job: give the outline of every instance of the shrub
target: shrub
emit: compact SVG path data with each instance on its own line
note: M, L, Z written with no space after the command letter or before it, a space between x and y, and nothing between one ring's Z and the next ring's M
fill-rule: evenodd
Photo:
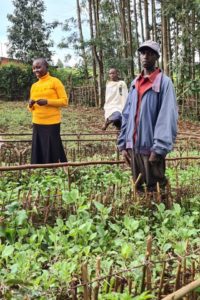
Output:
M34 75L32 71L32 66L23 64L10 63L5 65L0 66L0 99L3 100L8 101L23 100L27 100L29 97L30 88L33 82L37 80ZM51 66L49 69L51 75L56 77L60 79L67 88L72 84L73 86L78 84L79 85L83 83L82 73L77 69L65 68L61 68L57 69Z
M9 63L11 64L7 64L0 67L0 95L4 100L8 100L12 101L17 100L24 100L28 98L31 84L35 81L33 73L32 75L32 70L31 66L29 66L21 64L17 64Z

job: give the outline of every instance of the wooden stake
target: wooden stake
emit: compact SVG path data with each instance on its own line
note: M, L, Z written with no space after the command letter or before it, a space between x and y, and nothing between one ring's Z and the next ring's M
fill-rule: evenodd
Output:
M70 192L71 189L71 178L70 169L68 166L67 170L68 176L68 188Z
M174 290L175 291L179 289L180 285L180 281L181 271L182 264L183 263L179 262L177 270L175 283Z
M120 277L116 275L115 278L115 282L114 291L117 292L119 287L120 287L121 283Z
M122 276L121 280L120 284L121 282L120 287L120 293L123 293L124 291L125 284L127 283L126 279L123 277Z
M147 286L147 290L151 290L152 286L151 281L151 268L149 264L150 260L150 258L152 250L152 236L148 236L147 241L147 245L145 259L146 264L145 264L143 268L143 272L141 288L141 293L144 292L145 288L145 286ZM145 277L147 277L146 283L145 281Z
M130 296L132 293L132 283L133 283L131 278L129 276L128 283L128 289Z
M44 224L46 224L48 218L50 206L50 197L51 191L49 188L48 193L47 200L45 204L45 209L44 220Z
M148 262L146 271L147 283L147 290L149 290L149 292L152 288L151 273L151 269L150 260L152 249L152 236L149 236L147 240L147 245L146 260Z
M161 203L161 199L160 186L159 182L158 181L156 185L157 193L157 203L160 204Z
M110 288L110 284L112 275L112 267L111 265L109 272L108 279L107 280L106 293L109 293Z
M84 288L83 297L84 300L89 300L91 299L90 295L91 297L90 292L90 288L88 286L88 281L89 283L88 277L88 273L87 262L86 262L82 264L81 269L82 273L81 275L83 283L84 284L85 284L83 288Z
M158 295L158 300L162 299L161 298L163 285L164 281L164 277L166 266L166 262L164 262L163 265L162 273L161 274L159 286Z
M92 300L98 300L98 296L99 292L100 283L101 282L97 281L93 289L93 291ZM99 257L97 257L96 264L96 278L97 280L100 276L101 264L100 266L101 258Z
M72 300L78 300L77 293L77 287L76 289L77 282L77 278L75 277L73 278L72 279L72 280L70 284L71 290L72 288L71 292Z

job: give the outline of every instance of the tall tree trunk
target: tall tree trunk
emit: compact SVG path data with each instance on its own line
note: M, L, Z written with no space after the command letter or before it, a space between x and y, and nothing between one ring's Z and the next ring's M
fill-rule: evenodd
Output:
M127 44L127 38L126 29L127 25L126 23L125 8L125 4L126 4L125 0L120 0L119 5L120 12L121 28L122 38L123 42L124 58L127 58L128 57Z
M81 55L83 59L84 69L85 78L88 82L88 73L87 60L86 51L85 53L84 39L82 29L81 12L81 10L79 0L77 0L77 17L78 21L79 37L80 43Z
M175 27L175 62L177 66L179 63L179 45L178 41L179 33L179 26L178 21L174 19Z
M134 8L133 6L134 12L135 25L136 39L136 46L138 50L139 47L139 40L138 25L137 10L137 5L136 0L132 0L135 2L133 2ZM137 51L138 67L139 72L141 72L141 64L139 54Z
M92 60L93 78L94 87L95 105L98 106L99 106L99 102L98 95L97 90L98 92L98 84L96 79L97 77L96 64L95 53L94 42L91 47L92 49ZM89 14L90 32L91 39L93 42L94 37L93 24L93 15L92 4L92 0L88 0L89 8Z
M143 17L142 6L142 2L143 1L139 0L139 12L141 27L141 35L142 43L144 40L144 30Z
M113 3L112 1L112 5L111 18L112 18L114 19L113 20L115 27L114 25L115 29L114 31L115 33L116 39L119 40L120 40L121 36L119 32L119 25L116 18L114 17L114 18L112 17L115 16L116 14L116 10L119 15L119 10L117 6L116 0ZM122 53L120 47L118 47L116 48L117 54L117 56L120 57Z
M102 107L103 107L105 100L105 92L104 75L103 56L103 52L101 44L97 52L97 48L95 45L94 50L95 58L98 65L99 72L98 75L98 83L99 101L99 106ZM100 0L92 0L92 5L94 13L95 34L96 39L100 41L101 39L101 35L99 25L99 8Z
M188 27L187 21L187 17L184 13L184 16L181 17L181 22L182 38L183 50L182 57L181 74L181 80L184 82L187 75L187 73L185 69L186 65L188 68L188 36L187 25ZM185 0L182 0L182 7L183 11L184 11L186 7L185 4Z
M191 48L192 64L192 79L195 79L195 50L194 41L191 42L191 46L192 50ZM192 17L191 26L191 31L194 35L195 31L195 11L193 7L192 12L192 14L191 19Z
M161 5L161 11L162 29L162 44L163 50L163 67L164 71L168 76L169 72L169 67L168 62L169 64L168 53L168 39L167 18L165 14L164 7L164 1L166 0L162 0Z
M193 45L192 40L192 31L191 33L192 27L192 15L188 12L187 20L187 24L188 40L188 68L189 66L188 71L188 76L191 81L192 75L192 43Z
M169 73L170 77L173 77L172 66L172 56L171 41L171 32L170 19L168 15L167 20L167 41L168 39L167 46L168 57Z
M155 4L155 0L151 0L152 17L152 39L155 41L157 41L157 33L156 18L156 11Z
M129 0L127 1L128 17L128 46L130 62L130 70L131 76L133 79L134 75L134 65L133 54L132 37L132 32L131 17L130 2Z
M150 39L150 35L149 24L148 9L148 0L144 0L144 8L145 24L145 39L148 40Z

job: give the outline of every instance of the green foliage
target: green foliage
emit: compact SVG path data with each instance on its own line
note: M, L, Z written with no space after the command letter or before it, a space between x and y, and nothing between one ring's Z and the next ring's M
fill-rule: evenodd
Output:
M181 205L175 202L171 210L166 209L163 203L156 205L152 211L143 210L124 215L118 214L113 215L114 206L121 206L122 199L114 198L112 203L103 204L96 199L91 199L91 194L94 187L97 195L101 192L101 182L108 187L112 185L121 183L124 187L122 195L129 184L129 175L118 167L100 166L96 167L86 167L75 171L72 177L71 190L67 190L66 173L61 170L36 170L31 172L28 177L26 171L20 173L19 178L12 173L8 174L1 179L0 186L0 206L4 207L1 216L3 220L0 225L0 276L7 292L14 289L19 298L23 295L28 295L33 298L45 297L53 300L59 289L65 288L67 282L71 281L71 274L76 274L80 272L80 263L87 260L90 266L89 275L95 274L95 262L97 255L102 257L101 264L103 273L108 274L110 267L114 265L115 269L132 268L144 262L146 247L146 239L149 234L153 234L152 260L157 260L169 252L173 255L183 256L185 252L189 238L192 257L196 255L194 251L200 242L199 235L199 201L198 197L184 200ZM45 197L51 189L50 200L50 205L55 204L54 193L62 194L62 210L70 212L64 217L56 217L54 224L34 226L29 220L30 213L41 214L40 210L36 206L30 211L23 208L23 199L17 200L21 189L25 195L32 188L32 201L36 200L38 193ZM123 294L115 293L105 294L104 285L99 299L115 300L120 299L140 300L153 299L155 297L146 293L136 297L129 295L125 290ZM131 273L137 286L141 283L142 270L137 269ZM161 271L159 264L152 273L153 279ZM194 172L190 166L187 179L192 183L193 177L188 175ZM173 181L173 172L169 172L171 179ZM14 284L19 286L18 290L13 288ZM38 205L45 205L46 199L42 202ZM189 207L187 202L192 203Z
M32 71L32 65L27 65L12 63L0 66L0 96L2 100L10 101L23 100L27 100L29 97L30 88L32 84L37 80L34 75ZM82 74L80 70L68 68L59 68L57 69L51 66L50 65L49 70L51 75L57 77L62 81L65 86L69 84L77 85L81 83L83 79Z
M1 97L5 100L23 100L28 99L29 95L29 91L32 83L33 83L35 79L32 73L32 69L30 66L19 64L15 64L9 63L11 64L2 65L0 68L0 91Z
M81 43L77 29L78 20L74 18L66 19L63 28L66 37L63 39L59 45L62 48L73 48L76 54L81 57L81 53L83 45L86 51L87 62L90 67L92 66L93 54L91 50L94 45L98 54L102 49L103 55L104 75L106 81L108 69L112 67L115 67L119 69L122 76L128 78L128 71L130 69L130 65L133 58L131 56L125 58L124 53L124 49L127 45L122 38L122 24L119 5L120 7L119 1L116 2L104 0L101 3L98 8L99 10L99 24L98 29L92 30L100 32L99 36L89 37L85 38L84 43ZM134 50L136 50L136 44L134 30L134 22L132 22L132 45ZM83 1L80 1L81 11L88 10L87 2ZM84 75L83 59L79 59L81 60L77 60L77 67L82 68ZM85 20L85 16L82 16L82 24ZM87 21L89 21L89 16L87 16ZM133 80L129 77L128 81Z
M126 293L120 294L122 293L118 293L112 292L114 293L110 293L105 295L100 295L100 296L99 300L149 300L147 299L151 300L156 298L155 297L147 292L145 292L138 296L134 297L131 295Z
M44 1L42 0L13 0L13 4L15 8L13 14L8 14L8 19L12 25L8 28L9 50L8 52L10 56L21 60L24 62L31 62L33 58L40 57L44 57L50 60L52 54L49 48L54 44L49 39L50 34L52 29L57 24L48 24L44 22L43 14L45 10Z
M82 68L69 68L71 67L63 68L58 68L58 69L50 67L50 73L54 76L58 78L62 81L64 85L70 85L74 86L81 85L85 82L85 79L84 74Z

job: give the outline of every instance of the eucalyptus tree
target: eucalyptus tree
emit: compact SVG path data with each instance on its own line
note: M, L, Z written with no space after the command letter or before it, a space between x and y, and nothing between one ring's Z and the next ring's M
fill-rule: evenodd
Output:
M197 0L190 1L188 0L175 0L172 2L168 2L163 0L157 1L157 15L162 17L157 19L158 24L157 29L161 28L162 32L161 36L162 38L162 50L163 62L164 70L172 75L174 71L176 74L176 81L178 80L183 83L183 81L187 81L195 78L196 72L195 72L197 61L197 57L199 53L200 56L200 21L199 23L200 15L200 2ZM161 34L157 33L159 36Z
M73 50L76 56L81 58L77 60L76 66L82 69L82 72L84 75L85 80L88 81L88 76L89 78L88 71L88 46L85 37L84 31L86 30L87 32L87 25L88 19L86 20L84 15L83 13L86 9L86 0L76 0L76 16L71 17L66 19L62 25L62 29L64 33L64 36L58 45L60 48ZM69 57L69 55L65 57L66 61Z
M8 53L10 57L14 58L19 59L25 62L31 62L33 58L38 57L44 57L49 60L51 59L52 53L49 48L54 45L50 39L50 35L53 28L57 25L56 23L48 24L45 21L43 16L45 9L44 0L13 0L14 9L13 14L8 14L7 17L11 24L8 28L8 32L9 48Z
M81 54L83 61L84 69L85 79L88 80L88 67L86 51L84 43L84 39L82 25L81 12L81 8L80 1L78 0L76 0L77 6L77 20L79 32L79 39Z

